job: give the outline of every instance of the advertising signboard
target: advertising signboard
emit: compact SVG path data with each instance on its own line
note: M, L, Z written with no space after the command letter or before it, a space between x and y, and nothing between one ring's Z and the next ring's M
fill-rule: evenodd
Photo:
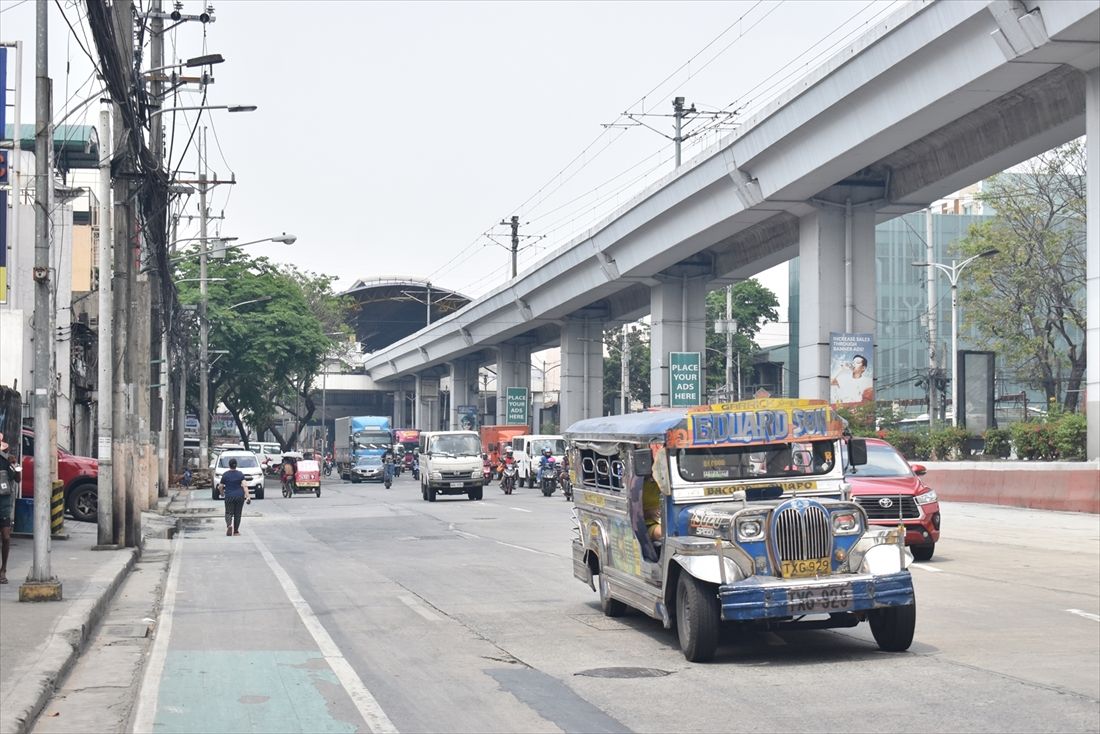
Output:
M835 405L852 405L874 401L873 370L873 333L848 333L830 332L830 402Z
M669 352L669 385L670 407L699 406L702 401L702 361L700 352Z
M508 387L506 395L506 418L505 422L510 425L528 424L528 388L524 387Z
M460 405L455 408L458 416L458 423L457 430L471 430L475 431L479 429L478 410L476 405Z

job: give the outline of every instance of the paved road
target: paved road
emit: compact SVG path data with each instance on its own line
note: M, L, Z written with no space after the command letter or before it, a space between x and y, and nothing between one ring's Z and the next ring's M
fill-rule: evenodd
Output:
M321 497L269 498L248 507L240 537L225 537L221 520L188 524L176 547L134 729L162 732L572 731L1097 731L1100 727L1100 523L1096 517L965 505L945 505L944 537L934 560L914 570L919 605L916 641L908 654L880 653L865 626L850 630L765 633L727 638L714 664L686 664L672 635L641 614L614 620L601 616L595 594L572 577L570 503L527 489L507 498L493 485L479 503L456 497L422 502L417 485L405 474L389 491L376 484L325 483ZM216 504L195 494L193 507Z

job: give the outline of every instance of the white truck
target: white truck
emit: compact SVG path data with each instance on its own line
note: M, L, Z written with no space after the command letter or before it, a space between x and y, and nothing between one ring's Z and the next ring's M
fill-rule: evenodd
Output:
M441 431L422 433L420 437L420 479L423 501L435 502L437 495L466 494L470 500L481 500L483 496L484 481L480 434L473 431Z
M562 435L533 434L515 436L512 440L513 456L517 465L517 477L519 486L523 486L525 480L529 487L536 487L540 456L545 448L550 448L551 454L559 465L563 461L566 449L566 444Z

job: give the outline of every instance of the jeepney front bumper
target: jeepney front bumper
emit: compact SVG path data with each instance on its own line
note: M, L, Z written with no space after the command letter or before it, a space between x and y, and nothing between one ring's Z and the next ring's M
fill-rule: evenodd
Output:
M755 576L733 583L719 586L718 594L722 619L726 621L743 621L787 618L813 614L832 614L864 611L882 607L913 605L915 600L911 574L908 570L881 575L863 574L845 574L823 578L786 580Z

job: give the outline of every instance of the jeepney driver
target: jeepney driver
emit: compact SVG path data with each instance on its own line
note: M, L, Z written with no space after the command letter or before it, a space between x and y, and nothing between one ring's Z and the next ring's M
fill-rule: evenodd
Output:
M642 494L643 515L649 537L653 542L660 542L663 538L663 531L661 525L660 507L661 503L661 495L659 487L653 476L645 477L643 485Z

